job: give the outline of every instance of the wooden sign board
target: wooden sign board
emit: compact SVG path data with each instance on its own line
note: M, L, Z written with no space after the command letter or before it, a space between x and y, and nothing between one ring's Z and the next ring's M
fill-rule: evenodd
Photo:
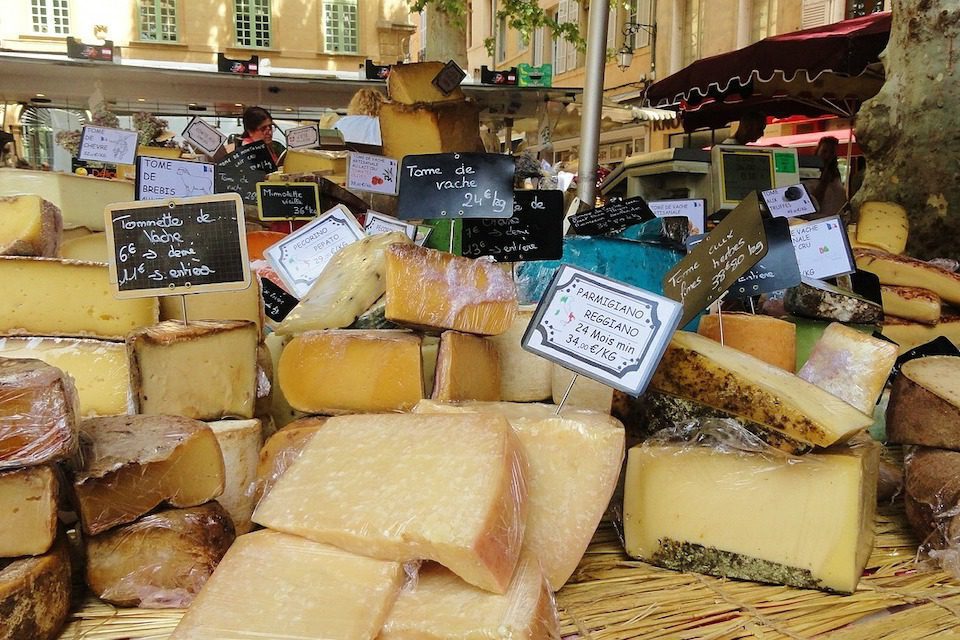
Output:
M309 220L317 217L320 211L320 201L318 185L314 183L268 182L256 183L258 214L259 219L264 221Z
M514 192L513 216L509 218L467 219L463 221L461 244L462 255L469 257L491 256L496 262L505 262L560 259L562 255L563 229L563 194L558 190L529 190Z
M243 146L217 162L215 176L215 193L235 193L239 194L244 204L257 205L257 183L265 180L267 174L273 172L276 168L265 143L260 141Z
M105 227L109 249L110 278L118 298L127 298L246 289L251 283L242 203L236 193L189 198L109 204L105 211Z
M227 138L224 134L214 127L197 117L193 117L182 133L183 138L208 155L213 156L222 146L226 142Z
M513 156L479 153L450 153L452 154L405 155L400 169L399 194L397 217L401 219L475 218L508 218L512 216L515 163Z
M78 155L80 160L101 162L115 164L133 164L135 160L138 142L138 135L136 131L87 125L82 128L81 140Z
M524 349L592 379L635 396L640 395L646 388L679 322L683 309L681 304L659 295L568 265L560 265L524 334L521 344Z
M642 197L636 196L625 200L579 213L570 217L570 224L573 232L579 235L605 235L618 233L630 226L644 221L653 219L655 215Z
M144 156L138 156L136 160L135 189L136 200L156 200L161 199L195 197L214 193L214 164L173 159Z
M845 228L838 215L802 224L794 225L790 228L793 244L803 278L822 279L853 273L856 269Z

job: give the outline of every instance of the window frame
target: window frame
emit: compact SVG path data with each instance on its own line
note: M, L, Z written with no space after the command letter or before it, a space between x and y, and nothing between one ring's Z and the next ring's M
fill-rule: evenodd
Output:
M30 33L40 36L66 38L70 33L70 0L30 0L30 14L31 26ZM62 24L58 27L56 13L57 9L61 11L60 19Z
M138 41L142 42L157 43L178 43L180 34L178 17L179 11L178 0L168 0L172 3L173 11L173 39L167 39L162 37L163 25L162 5L166 0L138 0L137 6L138 10L137 22L138 30ZM145 37L146 31L144 27L144 18L143 9L146 4L152 4L154 8L156 23L153 30L154 37Z
M334 55L360 55L360 3L356 0L323 0L321 4L321 27L323 35L323 47L324 53ZM337 27L336 32L336 39L329 37L328 24L328 17L330 10L335 8L339 13L348 10L353 12L354 21L352 25L354 48L350 49L345 46L345 42L351 37L347 32L350 28ZM421 51L424 47L426 23L426 10L421 12L420 19L422 27L421 37ZM330 45L335 42L335 46Z
M272 0L234 0L234 39L237 47L247 49L270 49L273 43L272 28ZM246 29L250 31L247 37L248 42L244 42L244 38L241 35L241 27L240 23L242 16L248 22ZM258 29L258 18L266 16L266 39L262 37L263 32ZM245 5L245 10L241 11L241 5ZM257 5L265 5L265 12L262 7Z

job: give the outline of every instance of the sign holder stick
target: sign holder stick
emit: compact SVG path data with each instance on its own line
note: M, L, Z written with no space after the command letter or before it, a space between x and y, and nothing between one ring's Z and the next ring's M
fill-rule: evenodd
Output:
M180 294L182 310L183 318L183 322L186 327L189 323L187 313L186 298L186 294Z
M753 298L751 295L748 299L750 304L751 314L756 315L755 305L754 304Z
M294 230L294 225L293 220L289 220L288 222L289 226L289 233L291 233L292 234Z
M450 230L449 249L449 253L454 254L455 248L455 238L456 220L451 218Z
M565 391L559 404L556 411L555 415L560 415L563 407L568 397L571 392L574 385L578 379L579 374L574 374L573 378Z

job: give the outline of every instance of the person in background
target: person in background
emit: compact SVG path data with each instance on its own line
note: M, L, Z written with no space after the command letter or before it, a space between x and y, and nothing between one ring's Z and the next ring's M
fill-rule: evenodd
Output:
M823 163L820 178L814 186L812 193L820 208L819 214L823 216L838 214L846 202L846 194L844 189L838 164L837 154L838 140L835 136L826 136L820 139L815 153Z
M275 165L279 165L279 158L286 148L280 143L273 140L273 133L274 125L272 117L266 109L256 106L245 108L242 117L244 131L241 141L241 147L255 142L262 141L266 144Z
M347 108L347 115L339 119L333 126L343 134L344 142L377 147L382 146L382 142L379 118L381 104L385 101L385 97L380 91L365 88L357 91L353 96Z
M755 142L762 137L766 126L766 116L763 112L754 110L745 112L741 117L739 121L737 130L734 135L722 141L721 144L744 145L751 142Z

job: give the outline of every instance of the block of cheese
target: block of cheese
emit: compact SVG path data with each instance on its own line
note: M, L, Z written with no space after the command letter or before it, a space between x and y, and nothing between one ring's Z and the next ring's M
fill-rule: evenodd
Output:
M505 401L527 402L532 401L542 401L552 397L552 364L547 360L524 350L521 346L521 339L535 311L533 307L521 308L507 331L489 339L497 349L500 361L500 398Z
M253 521L268 528L301 536L375 558L398 560L428 559L437 561L471 584L500 593L506 590L519 555L527 512L526 472L522 449L506 419L490 415L435 415L381 414L333 417L312 438L299 457L258 505Z
M273 434L264 444L259 452L256 473L256 487L254 497L254 504L258 503L270 490L277 480L292 464L300 455L303 449L316 432L326 423L327 417L307 417L295 421Z
M126 340L130 363L131 378L138 413L158 415L163 414L180 415L200 420L215 420L227 417L252 418L257 394L257 350L259 331L254 323L244 320L192 321L188 324L171 320L132 332Z
M40 465L0 472L0 558L42 554L48 551L57 537L57 509L59 494L58 478L50 466Z
M414 245L392 244L387 251L386 319L416 328L447 329L482 335L498 335L509 329L517 311L516 289L509 271L491 261L470 259Z
M942 336L947 338L955 344L960 346L960 313L942 310L939 322L934 325L910 321L890 315L885 317L880 330L882 335L894 341L899 345L901 354L923 344Z
M886 433L889 440L895 443L920 445L960 451L960 356L929 356L908 361L902 365L900 373L893 383L886 418Z
M544 640L560 637L558 615L553 597L536 558L526 556L521 559L506 593L502 595L494 594L469 585L441 566L433 564L421 569L415 588L402 590L379 635L379 640L417 640L427 638L509 638L513 640Z
M500 400L500 390L501 386L499 357L496 347L485 338L453 331L445 331L441 336L432 395L432 399L442 401L477 400Z
M539 560L551 588L558 591L570 577L580 561L607 507L618 481L624 454L624 428L618 421L608 415L590 411L564 408L558 417L555 405L532 403L482 402L448 403L424 401L415 408L416 413L491 413L501 415L510 422L523 448L527 462L528 513L523 545L524 553Z
M881 285L882 302L884 313L906 319L927 324L935 324L939 321L941 314L941 300L938 295L926 289L888 285Z
M108 268L105 264L42 258L0 257L0 289L4 296L4 303L0 311L0 335L38 335L96 337L119 340L132 330L155 323L158 317L158 304L155 298L117 299L108 280Z
M880 444L864 437L857 442L798 457L778 457L696 445L647 443L629 449L624 489L624 530L627 554L670 569L846 593L854 592L872 548Z
M33 358L58 368L70 375L75 384L79 399L79 413L81 417L129 413L133 412L127 353L123 343L91 339L32 337L0 337L0 358Z
M404 331L325 330L307 332L293 338L284 348L279 360L277 374L279 386L284 396L293 408L304 412L336 415L346 413L400 411L410 410L422 397L420 338L414 334Z
M437 363L439 354L439 337L426 335L422 337L421 349L422 372L424 387L424 398L429 397L432 395Z
M733 348L742 351L787 371L794 372L796 357L796 329L794 324L769 316L744 313L726 313L722 314L710 314L701 316L697 332L702 335Z
M776 430L798 441L823 447L845 440L873 423L873 419L830 393L796 376L741 352L690 332L677 331L649 384L655 390L691 399L728 412Z
M109 204L117 202L127 202L135 200L134 185L133 181L84 177L57 172L0 168L0 196L16 195L26 193L35 194L60 208L65 228L84 227L99 231L104 230L104 208Z
M327 174L346 175L346 153L304 149L288 149L284 154L283 172L287 174L322 172Z
M15 256L57 257L60 248L63 224L59 208L37 195L0 196L0 255Z
M264 308L259 279L253 276L251 285L244 290L199 293L185 296L188 322L199 320L246 320L256 324L258 331L262 331L264 320ZM180 296L160 296L160 320L183 320L183 305Z
M455 102L464 100L463 90L458 85L448 94L444 93L432 82L444 68L444 63L436 61L409 64L394 65L387 79L387 91L390 100L404 104L411 105L419 103Z
M106 238L106 233L98 232L87 235L64 240L60 248L60 257L73 260L104 263L108 262L109 249Z
M0 618L0 638L7 640L56 640L69 612L71 603L71 572L69 547L65 537L61 536L50 551L42 556L0 560Z
M907 519L924 548L938 550L948 549L955 553L960 543L960 517L957 512L960 505L960 452L918 446L905 448L904 465L904 503Z
M77 429L79 401L72 380L59 369L33 359L14 359L0 358L0 469L28 466L66 459L76 453L78 444Z
M866 324L880 322L883 318L883 306L851 292L817 280L804 279L800 285L787 290L784 299L785 309L792 314L809 318L833 321Z
M858 242L894 254L901 254L905 251L909 230L909 224L907 212L901 205L889 202L865 201L860 206L856 234Z
M394 329L403 328L395 323L389 321L385 319L386 301L385 295L380 297L377 301L359 316L348 328L357 329Z
M930 290L938 295L946 302L960 305L960 273L951 272L933 264L905 256L891 254L876 250L856 249L854 254L858 268L875 274L879 277L881 284L922 288Z
M815 345L831 322L787 315L783 319L795 325L796 329L797 358L795 370L799 370L807 360ZM869 324L851 324L846 325L870 336L877 329L877 325Z
M832 323L825 331L797 376L844 400L865 414L871 415L897 357L898 351L897 345L867 335L839 323Z
M614 392L613 388L584 376L578 376L572 387L570 386L575 374L557 364L552 364L552 378L551 382L553 403L558 405L562 403L566 407L586 409L608 414L611 412ZM562 401L566 394L566 402Z
M240 536L227 552L172 634L169 640L223 640L227 638L264 638L308 640L373 640L380 630L403 584L405 574L401 564L352 554L327 545L279 532L263 530Z
M292 408L287 400L279 383L279 358L288 339L274 333L270 333L264 337L264 344L270 353L274 375L271 389L272 394L270 414L276 428L281 428L293 421L305 415L305 414Z
M116 606L150 608L177 608L188 607L236 537L230 516L218 502L214 501L196 507L162 510L98 535L84 537L86 583L95 596Z
M473 102L457 101L440 104L429 104L407 105L396 103L384 103L381 107L379 116L384 156L400 159L408 155L483 151L479 133L479 107Z
M251 517L256 504L254 500L260 447L262 442L261 421L256 419L250 420L223 420L206 423L216 436L223 458L224 468L224 490L217 500L228 512L233 521L237 534L242 534L251 530Z
M859 248L875 248L872 246L859 242L857 238L857 224L849 224L846 229L849 243L852 249Z
M180 416L156 416L135 415L92 418L80 424L83 441L82 463L74 477L74 490L84 532L90 535L99 534L115 526L133 521L164 502L177 507L197 506L220 495L224 487L224 465L217 439L208 426L201 422Z
M272 354L267 346L262 341L257 347L257 396L254 409L254 417L261 420L262 438L266 440L276 429L270 415L273 402L273 397L275 382Z
M295 335L308 330L337 329L350 326L385 293L386 248L394 243L411 244L411 240L405 233L397 231L369 236L347 245L333 256L300 302L286 317L277 329L277 333L284 335Z

